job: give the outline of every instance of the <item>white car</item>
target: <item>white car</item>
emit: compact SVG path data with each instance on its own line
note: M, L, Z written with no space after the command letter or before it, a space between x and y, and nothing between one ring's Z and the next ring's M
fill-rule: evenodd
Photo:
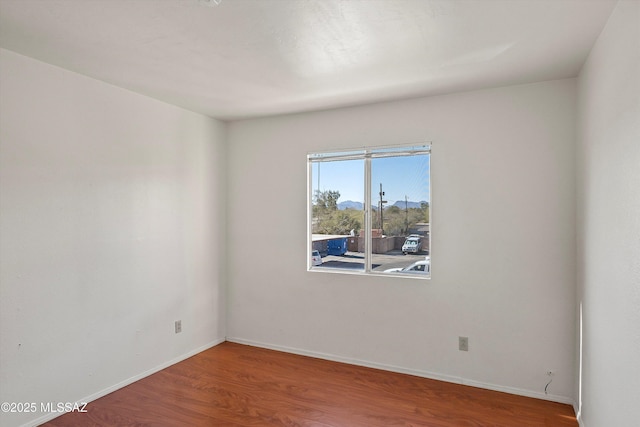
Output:
M322 265L323 261L322 262L322 258L318 250L314 250L313 249L311 258L312 260L312 266L317 266Z
M422 240L420 236L410 235L405 241L402 247L403 254L411 253L415 253L419 252L422 248Z
M430 274L430 260L428 256L425 260L418 261L406 267L402 268L395 268L384 270L385 273L398 273L421 274Z

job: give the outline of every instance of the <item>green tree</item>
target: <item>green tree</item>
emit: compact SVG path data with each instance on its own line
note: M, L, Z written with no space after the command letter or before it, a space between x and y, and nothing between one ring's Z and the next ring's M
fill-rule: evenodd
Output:
M430 206L428 202L422 202L421 204L421 208L423 215L423 221L427 223L431 222L430 221Z
M398 206L390 206L384 210L384 228L386 236L403 236L409 233L409 229L414 227L419 223L428 222L429 216L429 208L428 203L423 203L420 208L410 208L406 209Z
M336 210L329 213L320 218L317 224L317 232L321 234L327 234L348 235L353 229L355 233L358 233L361 227L360 221L349 212Z
M397 215L401 213L401 209L397 206L393 205L385 209L385 214L387 215L391 214L392 215Z
M313 218L313 232L321 234L337 234L344 235L349 234L352 230L357 234L362 226L361 222L362 212L354 209L347 209L343 211L338 210L337 204L340 196L339 191L328 190L324 191L315 190L312 210Z
M337 200L339 199L340 195L339 191L335 191L329 190L324 191L316 190L314 196L314 203L313 201L314 208L316 208L320 211L326 210L327 211L333 211L337 210Z

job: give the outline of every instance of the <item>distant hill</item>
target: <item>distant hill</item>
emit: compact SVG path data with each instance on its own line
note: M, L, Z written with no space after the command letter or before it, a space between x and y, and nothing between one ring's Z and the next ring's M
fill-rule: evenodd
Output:
M355 201L348 200L336 204L339 210L351 209L362 210L363 208L363 203ZM396 206L401 209L410 208L421 208L422 203L427 203L423 201L419 202L407 201L405 205L405 201L397 201L391 205L385 205L385 209L391 206ZM377 206L372 206L373 210L377 209Z
M397 201L392 205L390 206L396 206L402 209L409 208L421 208L422 203L428 203L424 201L419 202L407 201L405 205L405 201L401 200L403 201Z
M338 202L337 206L339 210L351 209L362 210L363 208L363 203L349 200L341 202L339 204Z

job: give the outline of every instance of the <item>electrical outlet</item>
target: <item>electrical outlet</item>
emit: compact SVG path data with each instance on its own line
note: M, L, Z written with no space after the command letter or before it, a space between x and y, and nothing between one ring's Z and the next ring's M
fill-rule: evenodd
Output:
M469 351L468 337L464 337L460 336L459 339L459 350L462 351Z
M176 322L175 320L175 332L176 334L181 332L182 330L181 320L177 320Z

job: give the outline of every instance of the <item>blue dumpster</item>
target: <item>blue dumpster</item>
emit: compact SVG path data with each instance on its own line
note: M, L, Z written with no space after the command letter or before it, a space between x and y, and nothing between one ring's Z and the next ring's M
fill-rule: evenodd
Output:
M327 251L328 255L344 255L347 251L347 237L343 237L345 238L340 238L328 240Z

